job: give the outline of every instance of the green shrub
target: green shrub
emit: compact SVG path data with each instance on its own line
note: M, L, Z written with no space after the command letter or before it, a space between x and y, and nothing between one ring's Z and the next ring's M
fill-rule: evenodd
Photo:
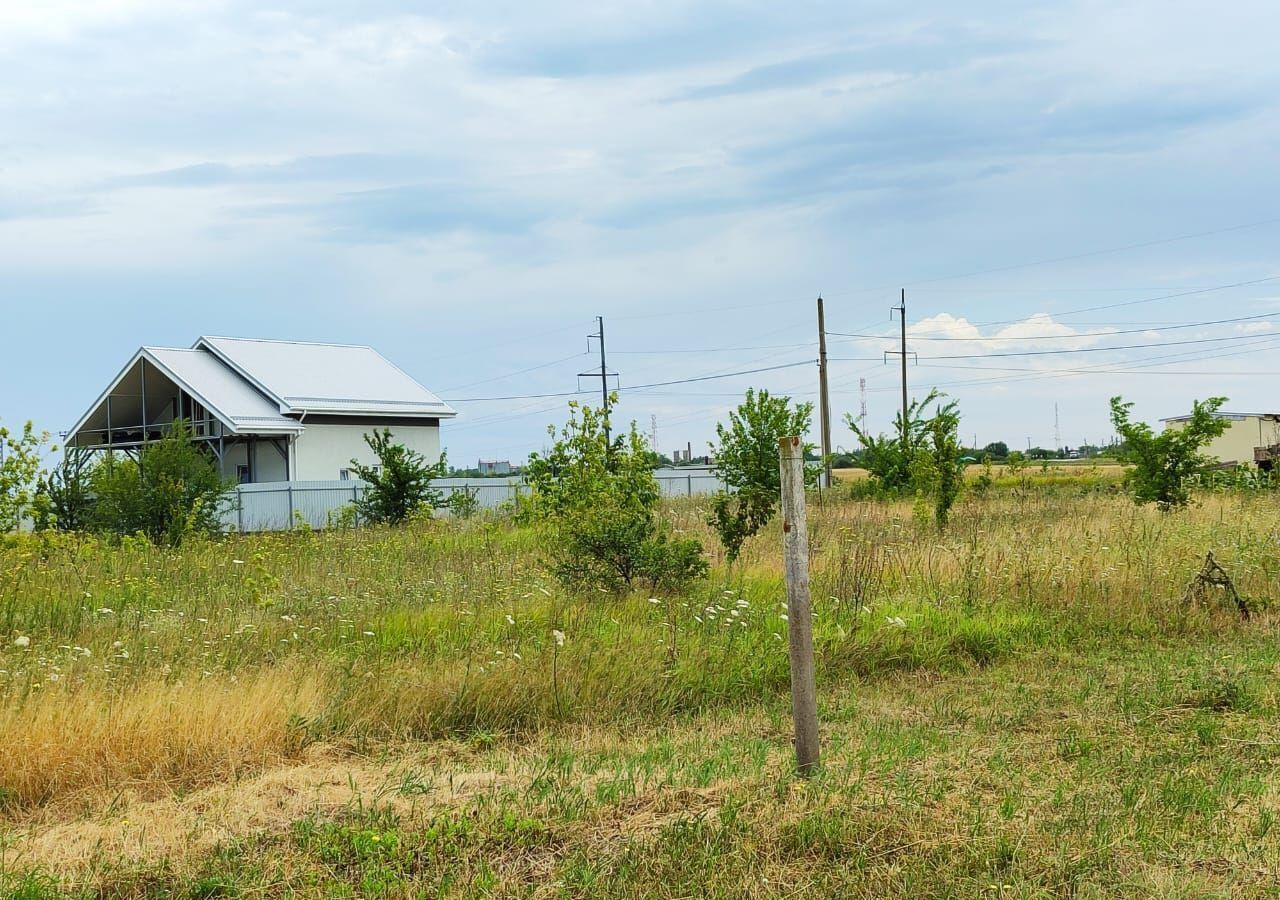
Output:
M1132 421L1130 415L1133 404L1124 402L1119 396L1111 398L1111 418L1116 431L1124 441L1123 460L1134 466L1126 478L1137 504L1155 503L1163 511L1186 505L1190 498L1190 479L1213 462L1202 451L1205 446L1229 427L1229 421L1214 415L1226 401L1226 397L1214 397L1207 400L1194 402L1191 415L1182 428L1167 429L1157 434L1145 423Z
M176 420L164 438L142 445L136 460L109 453L92 470L88 480L95 499L91 520L96 529L119 535L144 534L156 543L176 545L192 534L217 534L221 529L220 512L231 484L220 477L215 460L194 442L190 426L183 420Z
M442 492L431 487L432 480L443 477L448 472L444 453L435 464L428 464L422 454L392 440L390 429L364 434L364 439L379 461L378 466L366 466L353 459L350 468L367 486L363 494L356 502L357 512L368 523L402 524L414 515L440 507L443 503Z
M42 474L40 463L40 450L49 440L49 434L35 432L32 422L26 422L20 434L13 434L6 428L0 425L0 533L14 530L26 516L40 513L37 507L40 497L38 487Z
M525 472L531 492L520 500L519 516L547 527L554 548L551 569L561 583L575 589L602 588L616 594L644 583L652 590L677 590L708 571L697 540L673 538L655 515L661 491L652 473L650 451L632 422L629 432L610 439L606 412L570 402L570 418L546 455L532 454ZM548 432L556 438L554 425Z
M733 492L722 492L714 496L708 522L717 533L731 563L740 554L743 543L771 520L781 499L781 482L779 458L779 439L790 436L803 436L809 428L813 404L803 403L792 406L789 397L772 397L767 390L748 389L744 400L729 416L729 425L717 424L716 472ZM806 482L816 482L816 468L806 468Z

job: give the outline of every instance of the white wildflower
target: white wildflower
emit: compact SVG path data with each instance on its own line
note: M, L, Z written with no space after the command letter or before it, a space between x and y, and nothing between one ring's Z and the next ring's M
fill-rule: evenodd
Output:
M661 601L656 597L650 597L647 601L651 604L659 604Z
M508 624L514 626L516 623L514 618L511 614L507 614L505 618Z
M371 631L363 631L362 634L367 637L371 637L375 636L375 633Z
M238 565L243 565L244 561L240 559L233 559L231 564Z
M27 648L30 644L30 637L23 635L14 639L14 646L21 648Z
M99 615L113 615L114 611L109 608L104 607L97 610Z
M552 633L557 646L563 646L565 642L566 637L563 631L556 629Z

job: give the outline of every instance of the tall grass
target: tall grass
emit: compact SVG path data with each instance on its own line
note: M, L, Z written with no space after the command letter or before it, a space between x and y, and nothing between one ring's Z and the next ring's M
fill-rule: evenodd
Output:
M113 545L90 538L10 538L0 551L0 804L17 808L123 784L154 793L213 781L290 756L314 739L350 745L481 732L535 730L557 722L653 724L692 710L779 694L788 683L779 534L770 531L750 543L734 569L719 564L711 581L684 596L568 596L546 576L540 535L503 521L429 522L409 528L240 536L166 551L135 540ZM962 505L945 534L915 522L909 505L823 500L811 507L815 632L822 679L872 678L898 669L962 670L1042 648L1077 648L1086 642L1160 639L1192 629L1236 628L1228 614L1182 606L1182 591L1211 549L1247 597L1273 596L1280 573L1274 513L1264 497L1211 496L1189 511L1168 516L1106 495L1050 496L1010 490ZM681 502L666 511L677 527L714 545L697 502Z

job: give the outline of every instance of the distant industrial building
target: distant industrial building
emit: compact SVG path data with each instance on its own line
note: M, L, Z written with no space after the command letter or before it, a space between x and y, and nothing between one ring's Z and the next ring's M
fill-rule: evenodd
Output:
M477 468L481 476L506 476L512 474L513 468L509 460L482 460L478 461Z

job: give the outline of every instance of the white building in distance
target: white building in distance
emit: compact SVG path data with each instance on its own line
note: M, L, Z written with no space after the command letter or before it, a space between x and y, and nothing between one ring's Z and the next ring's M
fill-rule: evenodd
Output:
M222 476L242 483L347 479L352 458L367 466L378 463L363 438L367 432L387 428L398 441L434 462L440 457L440 422L457 415L446 403L369 346L216 337L201 337L190 349L142 347L67 434L66 447L133 453L145 442L162 437L178 417L189 421L195 437L217 458Z

